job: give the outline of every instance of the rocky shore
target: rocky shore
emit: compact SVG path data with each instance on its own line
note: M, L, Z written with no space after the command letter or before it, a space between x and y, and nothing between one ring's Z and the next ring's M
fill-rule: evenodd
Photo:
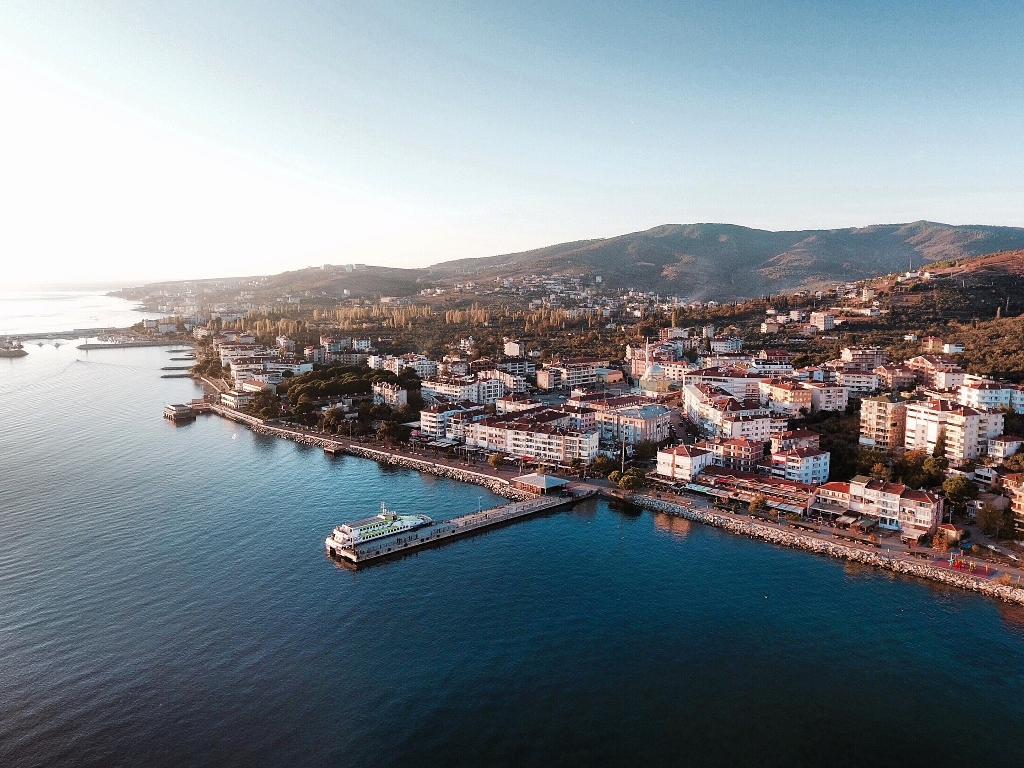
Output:
M654 511L662 512L775 544L860 563L976 592L1008 602L1024 604L1024 588L996 583L965 573L945 570L923 562L919 563L891 557L881 552L874 552L764 525L753 521L743 522L713 512L694 509L684 505L632 494L628 499L630 503Z

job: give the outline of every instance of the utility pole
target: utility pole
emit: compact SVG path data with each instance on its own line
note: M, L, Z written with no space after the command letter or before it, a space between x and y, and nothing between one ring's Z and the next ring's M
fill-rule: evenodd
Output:
M625 435L623 431L622 439L621 460L621 474L625 474L625 444L626 446Z

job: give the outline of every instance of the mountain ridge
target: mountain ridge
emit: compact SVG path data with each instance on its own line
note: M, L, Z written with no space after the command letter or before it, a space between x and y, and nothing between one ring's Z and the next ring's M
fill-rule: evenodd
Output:
M942 261L1024 248L1024 228L977 225L951 225L926 221L833 229L772 231L719 223L669 224L609 238L573 241L522 252L437 263L426 269L428 276L438 279L469 274L482 278L514 275L527 272L549 272L601 275L603 283L610 287L650 290L691 299L732 299L798 289L824 283L850 281Z

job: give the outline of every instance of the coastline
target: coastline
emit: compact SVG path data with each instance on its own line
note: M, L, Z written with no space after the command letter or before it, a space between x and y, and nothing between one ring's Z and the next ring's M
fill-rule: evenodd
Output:
M642 494L618 494L598 486L591 486L601 498L626 502L645 509L669 514L739 535L755 538L768 543L853 562L974 592L1006 602L1024 605L1024 588L992 582L966 573L942 570L929 563L908 561L901 558L767 526L750 520L743 522L720 514L698 510L683 504L658 499ZM484 473L459 468L384 450L368 448L297 429L273 426L253 417L219 406L210 405L208 410L245 426L258 434L285 438L304 445L323 448L326 452L346 454L462 482L483 486L497 495L516 501L532 498L533 495L512 488L508 480Z

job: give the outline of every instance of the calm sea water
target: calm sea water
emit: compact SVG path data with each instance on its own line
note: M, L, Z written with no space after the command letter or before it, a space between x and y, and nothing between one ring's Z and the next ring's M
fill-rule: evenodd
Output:
M178 428L160 418L162 405L194 395L192 382L157 378L167 350L147 348L84 353L66 344L0 363L0 766L117 765L613 766L618 765L948 765L1019 766L1024 763L1024 631L1021 614L990 600L763 544L669 518L614 510L602 502L524 522L354 573L325 559L322 541L336 523L373 512L383 498L398 510L450 516L495 500L478 489L260 437L212 416Z
M146 318L160 319L163 315L135 311L136 303L109 296L104 291L45 288L31 289L6 289L0 285L0 335L45 332L56 332L77 329L128 327Z

